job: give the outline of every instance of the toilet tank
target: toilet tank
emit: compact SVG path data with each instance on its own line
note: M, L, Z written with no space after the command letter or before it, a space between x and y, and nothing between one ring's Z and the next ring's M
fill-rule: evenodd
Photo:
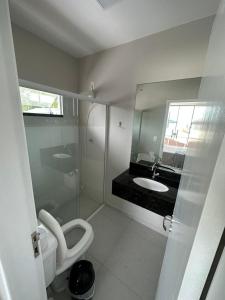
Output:
M56 239L54 235L48 230L46 226L39 222L38 231L40 235L40 243L42 255L44 269L45 281L46 287L47 287L51 284L54 279L56 275L56 251L58 244Z

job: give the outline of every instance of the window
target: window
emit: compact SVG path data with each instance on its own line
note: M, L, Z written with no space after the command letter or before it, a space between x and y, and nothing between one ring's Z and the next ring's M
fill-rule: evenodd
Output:
M167 124L164 143L164 147L163 151L165 152L176 153L184 154L186 152L190 131L192 120L194 110L195 106L193 105L177 105L171 104L169 108L168 115Z
M24 87L20 87L20 93L22 105L22 110L24 114L29 115L37 115L58 116L63 116L62 96L55 94L37 90Z
M163 147L162 160L164 164L182 169L185 155L188 145L193 145L198 142L201 134L201 131L198 124L204 114L206 107L198 102L181 102L177 103L173 102L174 103L170 103L167 118L166 129L164 139Z

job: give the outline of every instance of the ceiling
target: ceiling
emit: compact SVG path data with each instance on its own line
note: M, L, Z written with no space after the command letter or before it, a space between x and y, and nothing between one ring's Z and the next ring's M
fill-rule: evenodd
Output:
M55 46L76 57L80 57L122 44L171 28L199 19L215 14L220 0L116 0L111 6L109 1L105 1L107 4L105 9L95 0L10 0L10 8L12 21L21 27L35 34Z

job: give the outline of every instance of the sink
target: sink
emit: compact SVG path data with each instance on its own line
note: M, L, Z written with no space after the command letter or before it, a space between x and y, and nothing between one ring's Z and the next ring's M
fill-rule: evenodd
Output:
M64 153L55 153L57 154L53 154L53 157L58 159L62 159L71 158L71 155Z
M52 159L49 159L50 163L50 167L51 167L65 174L74 171L75 165L75 161L74 156L71 155L66 153L60 152L52 154Z
M139 177L133 179L134 183L135 183L140 186L147 189L159 192L166 192L170 189L165 185L163 184L153 180L145 178Z

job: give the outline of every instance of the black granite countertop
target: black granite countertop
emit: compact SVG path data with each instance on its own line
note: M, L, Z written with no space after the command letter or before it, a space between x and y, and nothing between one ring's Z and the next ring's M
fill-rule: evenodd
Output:
M133 165L129 169L124 172L114 179L112 185L112 193L117 196L133 203L156 213L163 216L168 215L172 215L177 195L177 192L179 184L180 176L176 177L176 173L171 175L171 172L166 172L163 170L159 171L160 176L158 176L155 180L164 184L170 189L166 192L159 192L146 189L134 183L133 179L136 177L142 177L152 179L152 175L150 171L145 169L141 170L139 165L136 169Z

